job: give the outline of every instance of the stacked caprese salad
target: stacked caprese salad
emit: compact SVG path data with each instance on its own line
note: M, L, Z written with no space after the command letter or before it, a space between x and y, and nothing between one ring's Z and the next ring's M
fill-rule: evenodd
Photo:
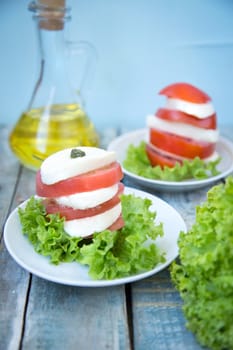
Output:
M124 187L120 181L123 176L122 170L120 165L116 160L116 154L99 148L89 147L80 147L65 149L55 153L48 157L42 164L40 169L37 173L36 180L36 192L37 196L42 197L47 214L59 213L60 216L65 218L64 224L64 228L67 233L72 236L76 236L85 238L90 236L95 232L99 232L106 229L117 230L124 226L124 222L121 213L121 202L119 196L123 191Z
M162 167L167 166L173 168L178 161L181 165L184 159L192 160L196 157L206 161L216 159L218 156L216 152L216 144L218 140L218 133L216 119L216 114L211 99L207 94L191 84L185 83L176 83L166 87L158 93L167 97L167 105L163 108L159 108L154 115L147 116L147 126L149 130L149 134L148 141L146 145L146 152L152 166L160 165Z

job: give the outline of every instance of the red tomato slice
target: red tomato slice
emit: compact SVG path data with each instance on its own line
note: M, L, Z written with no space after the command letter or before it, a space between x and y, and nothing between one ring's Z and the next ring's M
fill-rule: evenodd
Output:
M200 128L207 129L216 129L217 127L216 118L216 114L214 114L206 118L202 119L190 115L181 111L175 110L171 110L163 108L161 108L156 111L155 115L159 118L164 120L168 120L174 122L179 122L192 125Z
M117 194L114 197L107 201L95 207L82 210L80 209L74 209L70 207L66 206L63 206L55 202L55 200L51 198L47 199L44 200L43 203L45 207L47 214L52 214L59 213L61 217L65 217L66 220L71 220L84 218L94 216L102 213L112 208L117 205L120 201L119 195L123 192L125 186L121 183L119 183L118 190Z
M76 193L91 191L111 186L119 182L123 177L123 173L120 164L117 162L115 162L110 165L90 172L63 180L51 185L47 185L42 182L41 177L40 171L37 172L36 179L36 191L37 195L44 197L57 197L69 195Z
M216 145L213 143L198 141L173 134L155 129L150 128L149 135L150 143L156 147L160 149L173 154L179 156L192 159L196 157L200 157L201 159L206 158L213 154Z
M123 219L122 215L120 215L118 219L109 227L108 226L108 230L113 231L115 231L121 229L125 224L124 220Z
M204 92L192 85L187 83L174 83L162 89L159 93L160 95L164 95L170 98L174 98L183 100L188 102L197 103L205 103L211 100L211 98Z
M177 164L175 163L182 163L182 161L177 159L163 154L153 149L147 143L146 148L146 152L151 164L153 167L158 165L162 167L160 168L164 168L165 166L173 168L171 167L173 167Z

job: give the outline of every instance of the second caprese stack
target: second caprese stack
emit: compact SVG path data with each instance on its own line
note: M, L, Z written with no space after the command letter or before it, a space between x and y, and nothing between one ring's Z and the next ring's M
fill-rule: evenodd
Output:
M211 99L207 94L191 84L185 83L175 83L164 88L158 93L167 97L167 105L163 108L159 108L154 115L147 116L147 125L149 132L148 142L146 145L146 152L152 166L160 165L162 167L166 166L173 167L178 161L181 165L184 159L193 160L196 156L206 161L212 160L218 156L216 152L216 144L218 140L217 120L215 111Z
M36 180L36 194L44 200L42 202L45 207L46 213L51 214L57 213L65 219L64 224L64 228L68 235L86 238L92 236L93 233L102 231L106 229L115 230L119 229L125 225L122 216L121 202L119 195L124 191L124 186L120 181L123 177L121 166L116 160L116 153L97 148L91 147L78 147L63 150L55 153L47 158L42 164L40 169L37 173Z

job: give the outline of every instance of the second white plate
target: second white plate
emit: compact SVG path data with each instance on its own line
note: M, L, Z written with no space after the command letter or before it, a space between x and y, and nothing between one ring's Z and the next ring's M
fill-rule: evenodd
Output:
M126 157L127 150L130 144L132 144L136 146L140 144L140 142L147 139L147 129L140 129L125 134L115 139L109 144L108 149L116 152L118 161L120 162L124 172L132 181L148 188L153 189L171 191L184 191L196 189L209 185L220 179L225 177L233 172L233 143L222 137L221 136L217 144L217 151L221 157L221 161L218 167L220 172L218 175L207 178L208 179L198 180L192 179L178 182L170 181L155 180L146 178L135 174L131 172L124 168L123 162Z

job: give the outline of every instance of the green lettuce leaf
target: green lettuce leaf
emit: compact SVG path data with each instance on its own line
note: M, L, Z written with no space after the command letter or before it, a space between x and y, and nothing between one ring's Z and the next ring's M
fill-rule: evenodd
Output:
M165 166L163 169L159 166L152 167L146 153L145 149L146 141L142 141L138 146L131 145L128 147L125 160L123 162L124 167L129 171L135 174L149 179L153 179L169 181L180 181L193 178L197 180L201 180L219 174L217 167L220 161L220 157L214 161L206 162L202 161L199 157L197 157L191 161L185 159L182 165L178 163L172 168Z
M57 214L46 215L45 210L40 200L31 197L24 209L20 208L18 210L23 233L25 234L33 245L37 253L50 257L51 263L56 264L74 261L89 266L89 275L94 279L111 279L123 277L152 269L158 264L165 261L164 253L160 252L155 242L156 238L164 234L162 223L155 225L156 213L149 210L151 203L150 199L144 199L130 195L121 195L122 207L122 214L125 221L125 226L120 230L111 232L107 230L94 234L92 239L86 240L82 238L69 236L64 230L64 220L60 218Z
M46 215L45 209L40 200L31 197L27 203L25 209L19 208L18 212L22 228L22 231L28 238L33 245L36 252L45 256L49 256L53 264L58 264L61 262L70 262L76 260L79 254L79 245L81 238L68 236L63 227L64 225L64 220L57 214Z
M187 325L190 330L194 332L201 344L215 350L228 349L233 349L233 241L233 177L228 177L225 184L218 184L208 191L206 202L196 208L196 220L192 227L188 233L181 232L178 243L179 247L180 261L174 262L171 267L171 277L179 292L184 302L183 307L184 313L188 321Z

